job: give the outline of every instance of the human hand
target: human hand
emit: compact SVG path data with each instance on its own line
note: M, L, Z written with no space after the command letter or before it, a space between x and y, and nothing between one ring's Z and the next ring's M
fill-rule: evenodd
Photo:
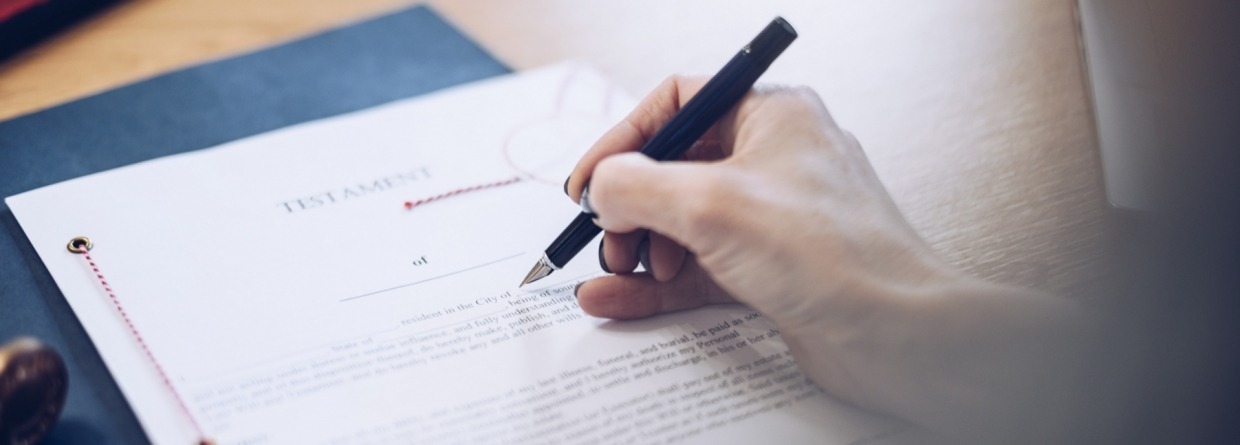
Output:
M600 138L575 167L566 187L573 200L579 200L582 187L589 183L591 205L599 215L598 223L605 231L599 261L615 275L589 281L577 291L582 308L593 315L614 318L635 318L712 303L738 301L747 303L783 326L792 327L805 321L804 317L844 316L847 303L837 300L872 294L876 288L909 285L955 275L934 256L903 218L877 178L856 139L837 126L818 97L808 89L761 87L750 93L687 153L684 161L657 163L635 152L706 82L704 78L673 77L662 83L630 115ZM639 262L646 265L647 272L632 274Z
M723 302L744 302L773 320L804 371L828 392L864 407L905 418L940 431L972 437L1004 437L1038 423L1063 424L1078 388L1077 365L1086 354L1089 322L1073 303L1037 292L986 282L966 275L938 258L905 220L881 184L856 139L836 125L817 95L804 88L760 87L752 91L677 162L656 162L636 152L706 81L702 78L671 77L652 92L626 119L607 132L581 159L565 185L570 197L577 201L588 182L591 203L605 232L599 262L616 274L588 281L576 291L581 308L592 315L620 319L642 317ZM647 271L633 273L640 261Z

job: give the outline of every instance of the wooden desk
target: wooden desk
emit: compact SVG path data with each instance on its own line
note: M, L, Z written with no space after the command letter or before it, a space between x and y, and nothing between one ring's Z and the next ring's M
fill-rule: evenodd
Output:
M429 2L448 19L517 70L574 58L594 65L638 96L672 72L712 73L775 14L784 15L802 36L764 77L764 81L809 85L819 91L840 123L860 138L884 182L914 226L950 261L977 275L1072 295L1090 295L1105 267L1101 253L1105 204L1096 139L1080 55L1075 0L1001 2L950 0L932 2L784 0L759 2L732 0L585 2L569 0L447 0ZM15 116L194 63L256 48L415 3L403 0L306 1L136 0L121 5L0 66L0 118Z

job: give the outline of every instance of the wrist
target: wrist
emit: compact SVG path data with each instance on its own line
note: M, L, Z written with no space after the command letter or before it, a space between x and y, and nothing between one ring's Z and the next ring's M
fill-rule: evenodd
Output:
M821 386L835 396L868 409L887 413L909 396L907 384L918 384L903 377L919 373L907 366L917 366L915 357L925 356L924 346L939 342L929 337L945 330L936 317L927 317L927 312L940 312L930 307L950 305L949 299L964 289L976 289L987 283L968 276L933 257L917 259L920 263L899 277L867 275L855 276L805 305L772 317L805 371Z

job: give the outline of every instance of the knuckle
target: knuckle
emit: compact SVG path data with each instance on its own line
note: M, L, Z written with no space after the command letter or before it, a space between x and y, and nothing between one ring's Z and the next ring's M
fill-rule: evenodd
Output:
M755 90L763 94L800 100L807 100L814 101L819 100L819 96L815 90L807 85L799 84L762 84L755 87Z
M780 106L792 109L799 113L818 114L826 114L826 107L817 91L807 85L770 85L760 91L772 100L778 102Z
M794 107L799 111L808 114L826 114L826 108L817 92L806 86L797 86L789 88L786 92L785 98L787 106Z
M609 201L609 197L613 192L612 187L619 182L613 179L621 176L616 174L617 165L612 156L599 161L594 170L590 179L589 190L591 203L598 209L601 204Z
M775 110L783 116L790 117L804 118L808 122L812 122L827 128L835 127L834 121L821 97L813 88L802 85L765 85L755 91L763 99L757 102L766 110Z
M814 89L805 85L797 85L789 87L790 94L802 100L812 103L816 103L821 101L820 97Z
M593 208L600 214L615 216L611 209L615 204L617 196L625 193L624 188L632 183L625 179L633 176L634 160L627 154L620 154L607 157L599 161L594 170L590 184L590 201Z

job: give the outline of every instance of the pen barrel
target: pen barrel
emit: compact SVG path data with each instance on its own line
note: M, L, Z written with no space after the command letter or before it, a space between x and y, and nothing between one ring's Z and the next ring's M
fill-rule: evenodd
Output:
M738 53L713 77L644 144L640 152L649 157L658 160L671 160L679 157L718 120L739 102L768 67L797 37L795 30L782 18L777 17L766 28ZM562 268L594 238L602 231L593 221L594 216L583 212L579 214L545 251L548 261L557 269Z
M564 267L585 245L603 230L593 223L593 216L585 213L580 213L569 225L551 244L545 251L548 260L558 269Z
M643 146L639 151L652 159L663 161L677 159L725 114L731 110L744 97L770 65L797 37L795 30L783 18L777 17L765 29L740 51L713 77L659 130Z

